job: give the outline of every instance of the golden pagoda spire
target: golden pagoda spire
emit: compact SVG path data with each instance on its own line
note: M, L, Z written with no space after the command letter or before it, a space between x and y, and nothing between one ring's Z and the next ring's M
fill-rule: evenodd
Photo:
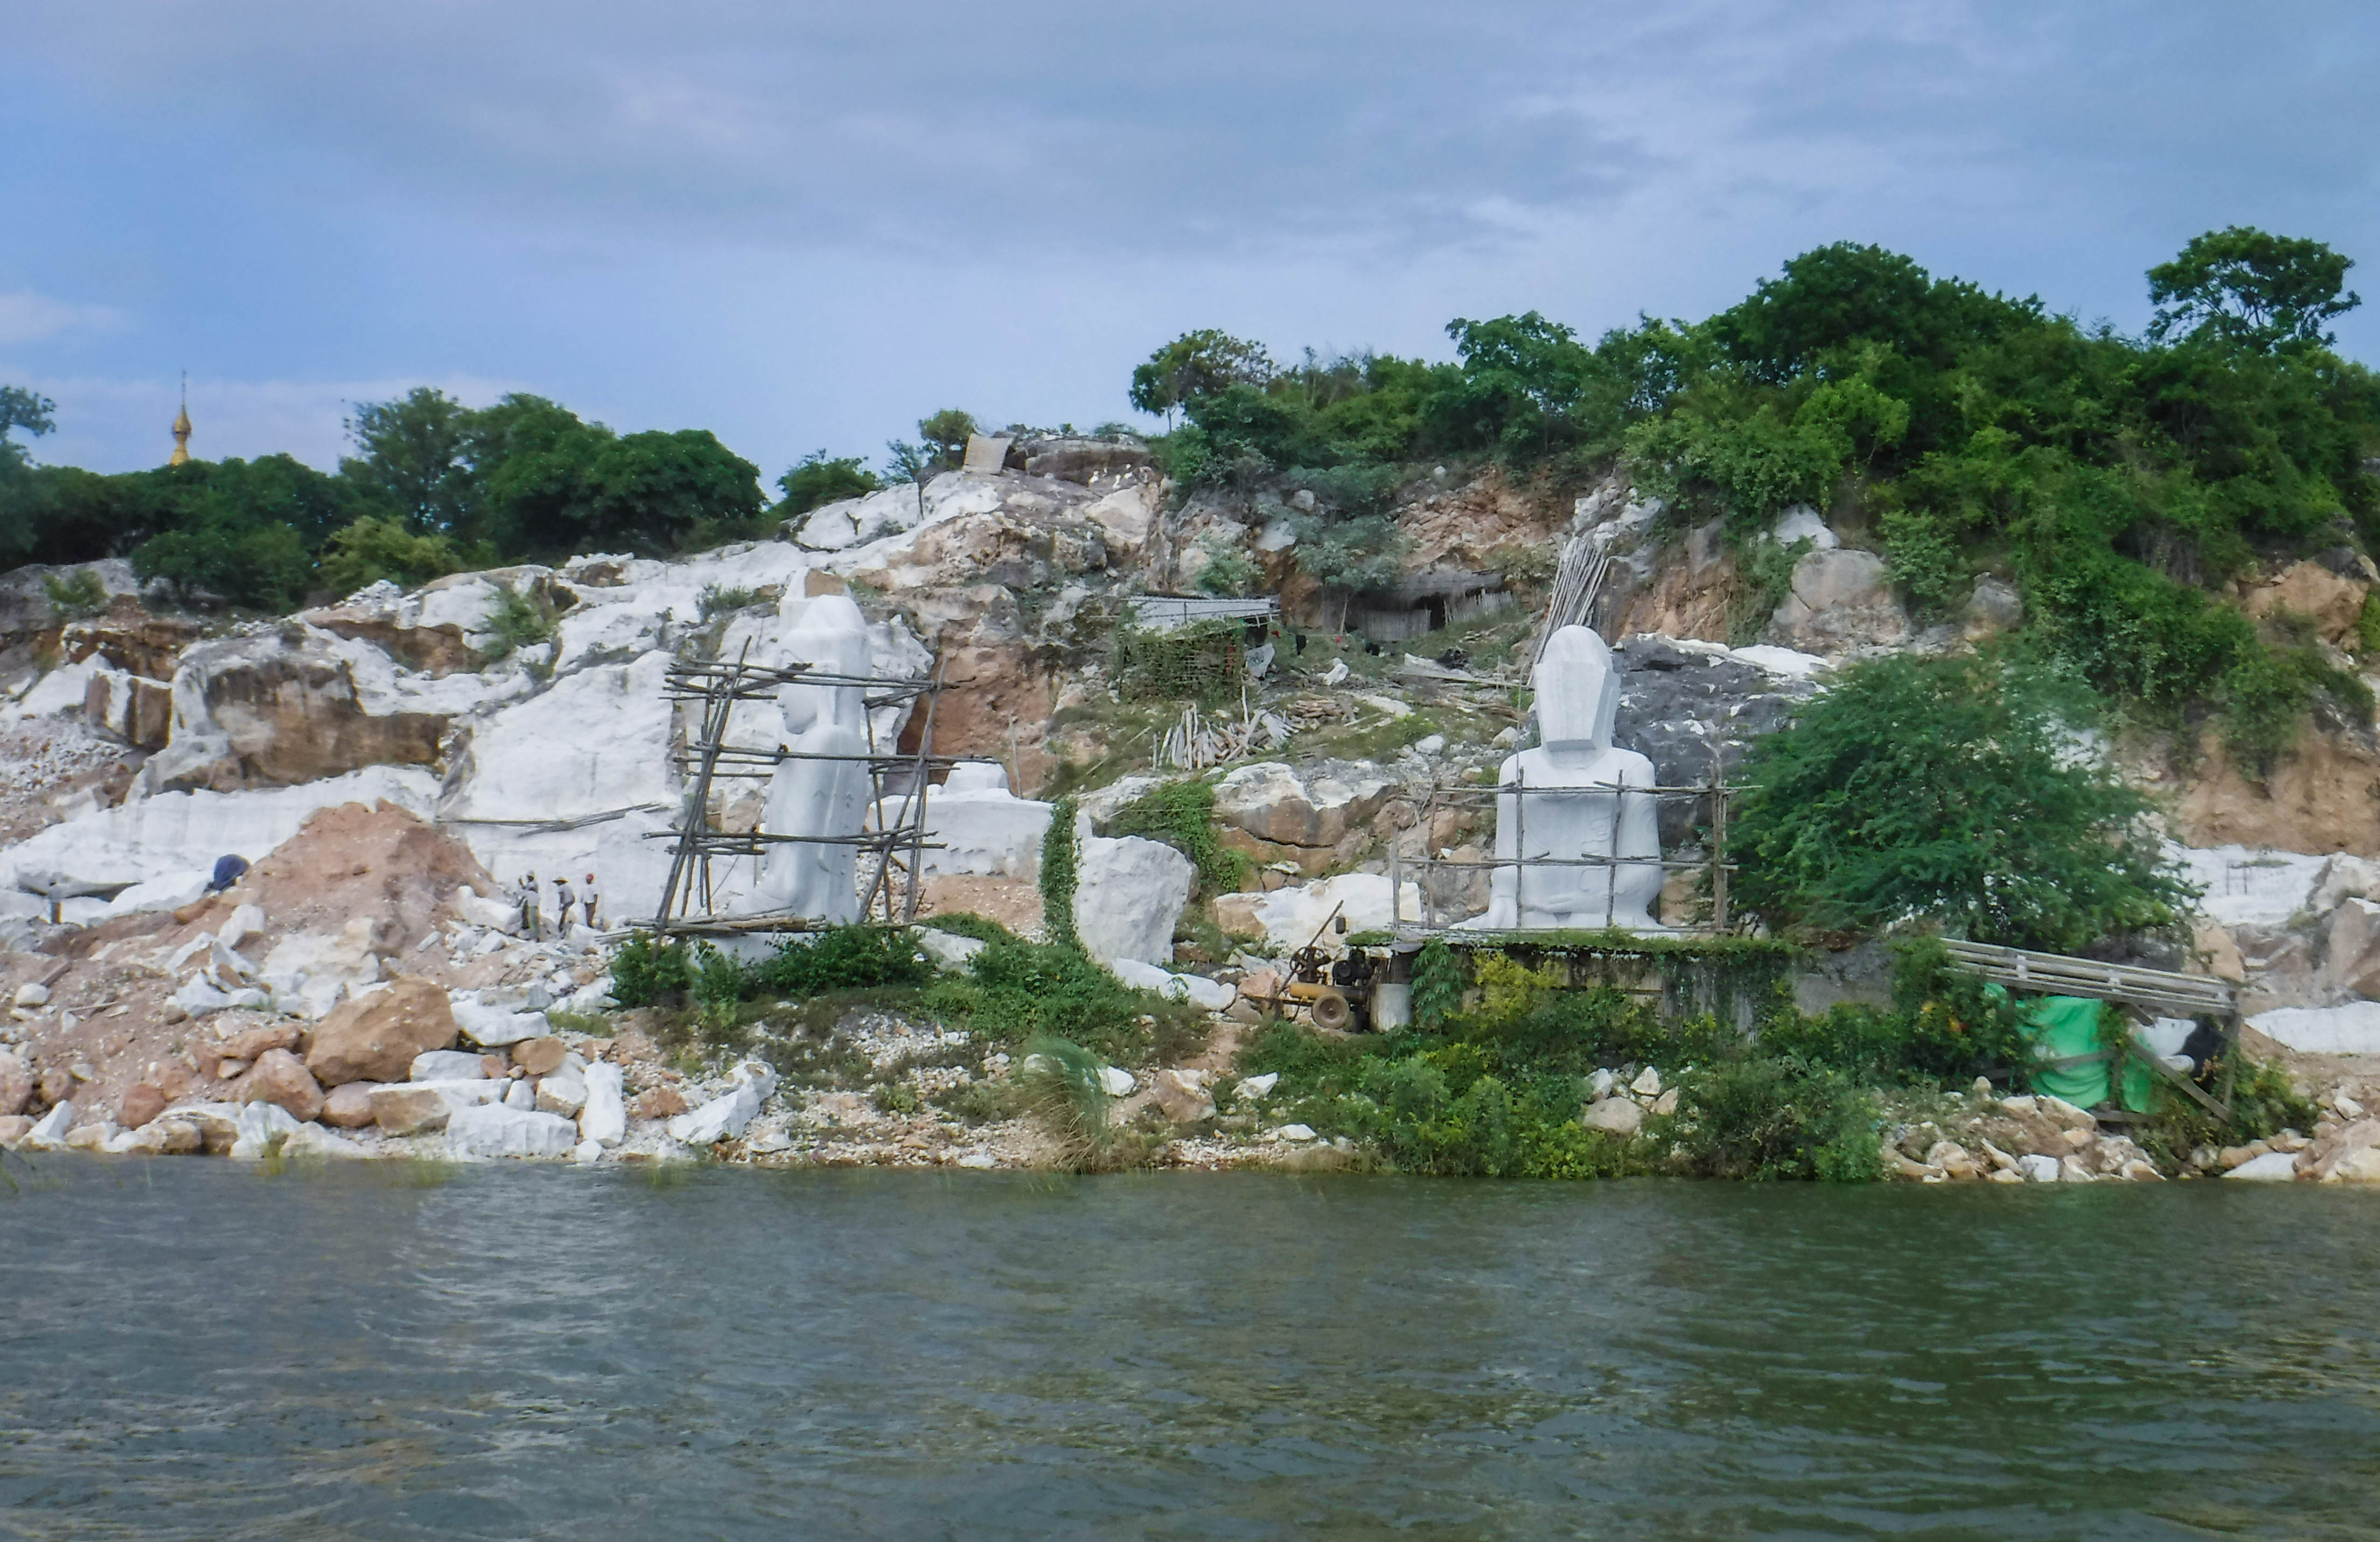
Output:
M188 444L193 429L187 409L187 370L182 377L181 407L171 430L176 444L169 458L168 466L182 466L190 460Z

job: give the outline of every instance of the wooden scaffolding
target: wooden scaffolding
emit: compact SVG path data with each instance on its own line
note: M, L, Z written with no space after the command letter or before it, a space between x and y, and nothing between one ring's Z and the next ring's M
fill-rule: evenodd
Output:
M750 664L747 647L735 662L677 660L667 670L663 693L670 701L699 707L687 744L674 757L688 786L674 829L658 834L674 842L671 870L651 928L657 934L714 936L815 929L822 918L779 912L724 914L718 911L713 863L748 858L756 865L775 846L796 844L847 845L858 850L860 917L883 924L906 924L917 917L925 850L926 792L935 772L946 772L955 759L932 754L934 710L943 682L941 663L929 676L844 675L801 663L780 667ZM867 766L869 781L868 828L845 833L801 835L720 829L710 804L722 781L772 779L780 764L796 760L852 762ZM740 702L769 702L787 685L862 689L867 748L858 754L826 754L735 743L728 738L735 708ZM879 743L875 721L882 709L898 708L897 721L907 724L923 702L916 750Z

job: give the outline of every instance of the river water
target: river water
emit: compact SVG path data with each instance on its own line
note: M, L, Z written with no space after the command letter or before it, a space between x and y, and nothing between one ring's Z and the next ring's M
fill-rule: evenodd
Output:
M2380 1193L2225 1184L1846 1189L1655 1181L1572 1185L1184 1173L1077 1181L1014 1174L490 1167L409 1172L393 1164L312 1172L198 1160L113 1162L54 1156L0 1193L0 1536L51 1538L1159 1537L2331 1537L2380 1536Z

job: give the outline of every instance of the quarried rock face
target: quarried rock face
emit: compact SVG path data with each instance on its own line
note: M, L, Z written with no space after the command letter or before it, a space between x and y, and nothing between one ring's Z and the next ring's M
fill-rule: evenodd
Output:
M2363 603L2372 588L2366 570L2373 565L2343 550L2332 559L2301 561L2288 568L2274 581L2249 590L2243 605L2250 614L2264 619L2284 611L2309 619L2323 640L2343 648L2356 643Z
M203 787L220 791L307 783L373 765L429 765L437 761L451 713L405 710L359 687L356 657L344 656L301 628L285 627L273 632L195 647L186 653L175 679L172 743L142 773L145 791Z
M1659 786L1693 786L1709 782L1716 761L1730 781L1739 772L1754 741L1782 727L1817 687L1807 675L1779 673L1751 661L1746 655L1713 644L1691 645L1663 637L1640 635L1628 637L1612 650L1621 690L1613 735L1652 760ZM1658 810L1663 846L1674 849L1693 841L1694 830L1710 822L1706 799L1663 798Z
M408 1077L414 1058L429 1050L447 1049L456 1040L457 1027L445 990L425 980L402 977L386 990L340 1004L316 1028L307 1064L321 1082L333 1087L354 1081L399 1082Z
M1236 768L1217 783L1215 817L1225 845L1264 862L1293 860L1307 876L1318 875L1339 864L1339 848L1351 838L1364 839L1366 823L1379 811L1397 784L1377 776L1344 778L1323 773L1302 776L1284 763L1267 761Z
M1793 567L1791 592L1775 611L1767 629L1771 639L1785 646L1833 657L1862 648L1897 648L1910 641L1913 628L1893 591L1884 559L1873 552L1840 548L1805 553Z

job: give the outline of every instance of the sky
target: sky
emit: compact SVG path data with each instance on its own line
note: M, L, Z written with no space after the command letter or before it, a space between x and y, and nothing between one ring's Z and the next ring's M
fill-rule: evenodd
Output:
M0 163L0 380L52 396L58 426L36 458L114 471L163 463L182 372L204 458L285 452L334 467L350 407L430 383L476 404L530 390L622 430L709 428L772 479L810 450L869 457L945 406L992 423L1130 422L1129 370L1170 336L1213 325L1271 347L1450 357L1446 322L1536 309L1591 335L1643 314L1695 319L1730 305L1796 251L1841 238L1901 249L1931 268L2135 331L2148 320L2143 273L2199 232L2239 223L2326 241L2353 256L2374 304L2339 323L2342 350L2380 361L2380 14L2358 3L2211 4L2194 0L1814 0L1666 4L1598 0L1205 0L1196 5L771 0L415 0L382 6L244 0L9 0L0 78L12 149Z

